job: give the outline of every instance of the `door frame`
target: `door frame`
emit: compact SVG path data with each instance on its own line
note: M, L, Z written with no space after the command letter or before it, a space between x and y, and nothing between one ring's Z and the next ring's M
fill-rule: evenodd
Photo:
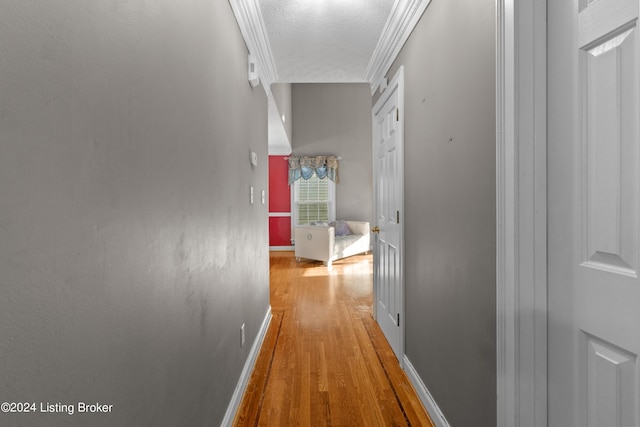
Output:
M377 222L377 196L376 192L377 164L376 151L377 129L375 118L376 111L380 109L388 99L389 89L398 86L398 94L399 122L398 143L397 147L400 154L399 159L398 172L400 176L399 250L400 256L400 270L399 274L400 288L400 318L399 327L401 356L398 361L402 369L404 369L405 349L405 274L405 247L405 229L404 225L405 221L404 208L405 204L404 195L404 93L405 89L404 76L404 66L401 65L373 107L372 112L372 171L374 194L373 219ZM375 242L372 243L373 253L373 301L372 314L377 323L377 307L378 285L375 272L379 261Z
M547 426L547 206L546 177L547 172L546 85L546 2L535 0L496 0L496 197L497 247L496 269L497 277L496 307L497 359L497 426L502 427Z

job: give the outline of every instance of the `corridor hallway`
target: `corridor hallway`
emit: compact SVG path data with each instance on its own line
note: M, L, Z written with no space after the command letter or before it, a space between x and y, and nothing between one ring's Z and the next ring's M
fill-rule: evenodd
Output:
M296 262L292 252L272 252L270 256L271 302L273 317L246 391L234 421L234 426L305 426L309 425L354 426L433 426L408 379L399 366L396 358L371 314L372 296L372 255L359 255L335 262L331 272L319 262L306 261Z

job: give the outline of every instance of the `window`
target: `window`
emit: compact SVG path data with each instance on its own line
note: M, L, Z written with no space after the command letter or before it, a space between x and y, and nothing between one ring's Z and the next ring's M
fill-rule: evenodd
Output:
M299 179L293 185L292 198L293 196L292 211L293 219L292 224L295 225L307 224L314 221L325 221L327 222L335 220L335 183L327 178L320 179L314 174L309 180Z

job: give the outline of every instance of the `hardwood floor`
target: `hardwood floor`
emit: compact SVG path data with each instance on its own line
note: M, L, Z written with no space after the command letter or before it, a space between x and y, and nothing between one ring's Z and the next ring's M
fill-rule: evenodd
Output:
M297 263L292 252L271 252L271 302L273 317L251 378L234 422L235 426L433 426L414 390L371 314L372 296L372 264L370 255L355 256L335 262L331 272L319 262L304 261Z

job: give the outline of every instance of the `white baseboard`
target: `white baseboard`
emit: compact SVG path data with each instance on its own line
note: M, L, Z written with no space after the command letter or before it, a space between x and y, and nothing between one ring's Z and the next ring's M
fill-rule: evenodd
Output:
M231 426L247 386L250 377L270 323L272 316L270 305L266 314L256 338L252 346L246 362L241 373L239 380L220 427L229 427Z
M292 251L294 250L294 246L270 246L269 249L271 251Z
M407 375L429 415L436 427L450 427L450 425L446 419L422 380L405 354L404 359L404 369Z

